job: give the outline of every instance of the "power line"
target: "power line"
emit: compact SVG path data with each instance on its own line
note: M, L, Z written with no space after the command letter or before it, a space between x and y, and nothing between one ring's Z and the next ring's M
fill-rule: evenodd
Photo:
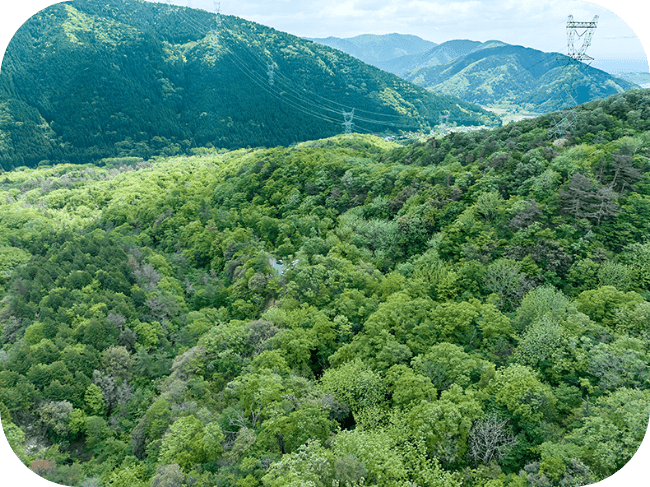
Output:
M302 102L319 108L332 113L340 114L341 110L349 107L349 106L324 97L302 87L296 87L295 83L281 72L276 71L276 81L280 82L286 91ZM267 62L245 45L241 45L242 49L250 56L252 62L257 63L262 70ZM397 124L392 122L376 120L361 117L357 117L358 119L369 123L400 127L405 127L405 124ZM390 118L394 117L398 120L404 120L404 116L365 111L357 108L357 112L361 112ZM319 99L323 102L317 102L313 99ZM409 128L416 127L413 123Z
M351 112L348 112L342 111L344 119L343 125L345 129L345 133L346 137L351 135L352 126L354 125L353 121L354 115L354 107Z
M246 45L242 44L241 49L249 54L251 60L267 70L267 84L274 85L276 81L280 81L285 91L280 99L291 106L322 120L334 123L338 123L332 118L326 115L322 111L340 115L342 106L347 109L346 105L330 100L303 88L297 90L291 80L273 69L269 68L270 63L263 60L249 49ZM398 123L361 117L357 117L358 120L375 125L411 130L424 128L422 121L411 124ZM261 77L255 72L248 69L248 63L241 58L233 49L228 49L234 64L250 79L260 86ZM207 28L189 17L179 8L176 12L184 22L190 25L198 32L205 35ZM362 112L383 117L394 118L403 122L404 116L357 110ZM218 25L222 25L221 13L217 11ZM331 106L316 102L312 98L319 98ZM276 94L267 90L263 90L272 95ZM373 133L373 131L365 129L366 133ZM288 100L287 94L293 100ZM217 47L216 43L212 46Z
M219 33L221 26L220 6L220 2L214 2L215 14L216 18L215 19L215 27L210 32L211 42L214 50L216 51L218 47L219 43Z
M573 95L576 92L574 88L578 78L580 64L590 65L593 60L586 52L591 42L599 18L596 14L591 22L582 22L574 21L573 16L569 15L566 26L567 32L567 42L568 52L566 57L558 58L558 62L566 74L563 87L565 109L559 115L554 118L552 127L549 131L549 136L559 139L564 138L575 129L577 122L577 114L575 110L576 102ZM582 45L575 47L576 38L582 38Z
M267 74L269 78L269 85L272 86L274 85L274 66L272 63L268 63L267 66L268 69Z
M229 50L230 56L230 60L238 69L258 87L272 96L280 100L297 110L324 121L334 124L338 124L338 121L335 119L309 109L293 101L279 96L270 89L265 78L261 77L258 73L247 68L246 64L233 50ZM185 17L183 20L187 23L194 26L195 29L202 34L205 34L205 28L179 11L178 14ZM212 46L216 49L218 46Z

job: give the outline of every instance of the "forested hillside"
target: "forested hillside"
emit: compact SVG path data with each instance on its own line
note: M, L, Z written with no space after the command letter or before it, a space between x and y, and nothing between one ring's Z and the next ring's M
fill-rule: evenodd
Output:
M153 486L373 486L507 487L584 485L612 475L630 459L645 434L650 407L650 90L637 90L580 106L576 131L569 140L549 141L550 115L494 130L427 139L402 147L368 135L338 136L280 148L216 153L208 147L191 157L106 159L101 166L67 164L8 172L0 180L0 412L5 433L21 461L46 478L68 485L130 487Z
M452 120L464 125L501 124L497 116L453 97L436 95L332 49L235 17L223 16L217 32L217 16L204 11L134 0L81 0L57 4L36 14L17 33L8 47L0 73L0 168L33 167L40 163L88 163L107 157L150 157L154 155L188 154L190 148L206 146L234 148L284 145L343 133L344 113L355 110L354 129L362 133L375 133L426 130L439 122L439 114L448 109Z
M534 49L511 45L495 40L483 42L467 40L453 40L442 43L422 52L382 59L372 56L374 50L364 51L364 45L346 44L350 39L313 39L341 50L425 88L434 93L451 95L479 105L544 113L564 108L566 103L565 85L570 84L575 91L573 95L578 104L630 90L639 88L632 79L614 76L604 71L581 64L565 71L567 57L558 53L547 53Z
M570 84L574 92L572 96L578 104L605 97L639 87L633 83L581 63L565 66L569 61L567 57L556 53L547 53L534 49L498 43L486 43L473 52L457 57L446 64L420 65L403 77L436 93L443 93L459 97L470 102L485 105L507 105L542 113L559 110L565 107L566 100L565 85Z

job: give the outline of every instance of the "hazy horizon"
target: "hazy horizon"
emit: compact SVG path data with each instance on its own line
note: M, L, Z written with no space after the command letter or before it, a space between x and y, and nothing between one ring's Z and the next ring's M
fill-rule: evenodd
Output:
M337 0L323 4L314 0L286 0L276 3L271 11L264 0L249 0L245 2L215 2L211 0L168 0L172 4L215 11L220 4L221 14L234 15L302 37L319 38L333 37L348 38L366 34L384 35L393 33L414 35L439 44L450 40L465 39L482 42L495 40L549 52L567 53L566 20L571 13L577 21L591 21L595 15L599 15L598 26L588 52L594 59L593 66L608 71L649 71L646 50L634 30L616 13L594 3L578 0L541 0L537 1L481 0L428 1L416 0ZM609 7L624 7L625 1L616 3L606 0L600 1Z

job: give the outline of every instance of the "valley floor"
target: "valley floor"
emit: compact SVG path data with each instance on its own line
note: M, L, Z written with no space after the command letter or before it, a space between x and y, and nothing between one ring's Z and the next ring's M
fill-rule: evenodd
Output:
M543 115L540 113L533 112L523 109L518 106L496 105L481 106L486 110L487 110L497 114L501 118L503 125L506 125L513 122L517 122L526 119L531 119Z

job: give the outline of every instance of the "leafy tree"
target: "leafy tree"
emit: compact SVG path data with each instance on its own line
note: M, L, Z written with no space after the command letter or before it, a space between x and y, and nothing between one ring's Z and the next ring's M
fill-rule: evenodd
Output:
M312 440L301 446L297 452L284 455L281 460L272 464L268 472L262 479L265 486L274 487L296 486L308 482L317 487L324 487L331 484L331 480L333 476L333 469L330 452L322 446L318 440Z
M320 382L322 390L333 394L335 398L348 406L356 418L365 409L375 410L380 408L384 405L386 391L384 381L380 375L365 365L361 360L357 359L337 367L326 370L322 377Z
M144 466L135 464L137 465L129 465L118 468L109 475L108 484L112 487L125 487L129 486L136 487L144 487L148 484L145 480L145 470Z
M84 397L85 407L88 414L95 416L103 416L105 413L106 404L105 403L101 388L95 384L90 384L86 390Z
M555 383L571 380L575 381L577 373L576 367L581 367L576 362L573 351L576 345L576 340L569 335L562 325L554 321L549 315L545 315L532 325L524 332L512 357L513 362L528 366L539 372L546 382Z
M326 442L334 430L334 422L329 419L329 411L316 405L306 405L290 413L286 416L275 417L264 422L261 436L272 438L277 444L282 453L296 452L299 446L311 440L317 440L322 442Z
M640 340L632 338L622 337L611 344L600 343L589 350L588 373L594 378L594 382L604 391L616 390L623 387L633 389L644 389L650 376L650 372L643 344Z
M151 485L153 487L182 487L185 482L185 475L179 465L175 463L167 465L159 465L156 471L156 475L152 478Z
M74 409L71 403L67 401L59 401L57 402L50 402L42 404L38 409L38 413L42 424L52 436L54 438L61 438L67 436L69 432L69 418Z
M500 307L506 310L511 310L518 306L520 300L528 289L529 285L519 267L515 262L509 259L500 259L495 261L487 267L485 275L485 286L488 291L495 293L498 297L498 302Z
M120 380L128 380L132 374L133 361L129 352L124 346L112 346L105 350L102 355L102 366L106 374L117 378Z
M600 479L605 478L611 475L619 469L632 457L643 438L647 424L649 407L648 390L642 391L622 388L607 396L604 396L595 401L589 415L582 420L582 425L567 436L572 442L581 447L581 458Z
M171 406L170 402L163 398L159 398L149 407L144 417L145 421L144 431L149 439L160 439L170 424L171 416Z
M602 323L607 326L611 326L613 323L615 310L620 308L631 307L644 301L639 294L631 291L626 293L618 290L612 286L604 286L595 289L582 292L577 298L578 310L585 313L593 320Z
M548 385L540 381L538 374L525 365L513 364L505 368L496 371L495 378L489 383L488 393L493 394L497 404L503 407L519 420L529 422L541 420L545 413L548 413L557 401Z
M189 415L179 419L170 425L169 430L162 439L159 462L163 464L169 464L174 460L187 472L196 464L204 463L216 457L217 453L221 453L221 443L223 435L218 424L212 423L204 427L200 420L193 415Z
M225 451L222 458L227 462L234 464L251 451L251 448L255 443L257 439L255 432L251 429L244 426L237 432L233 443L228 450Z
M411 362L413 369L426 377L430 379L432 385L439 391L448 390L452 384L457 384L465 389L472 381L477 379L483 367L483 361L479 359L475 358L464 352L462 347L448 343L443 342L429 348L426 354L415 357ZM423 388L419 388L420 391L424 392Z
M435 387L429 378L422 374L415 373L412 369L403 365L394 365L387 371L385 381L391 394L391 400L393 407L408 409L411 406L418 403L423 400L434 400L437 396L437 392Z
M578 312L576 306L560 291L551 286L540 286L528 292L523 298L519 307L517 308L514 322L516 327L521 330L524 330L531 325L545 316L558 321L563 321Z
M412 437L424 439L428 454L439 459L443 464L448 466L459 463L467 452L467 442L473 421L481 415L482 411L481 406L470 391L463 392L461 386L455 385L441 394L440 400L431 402L422 401L408 412L405 417L405 425Z

